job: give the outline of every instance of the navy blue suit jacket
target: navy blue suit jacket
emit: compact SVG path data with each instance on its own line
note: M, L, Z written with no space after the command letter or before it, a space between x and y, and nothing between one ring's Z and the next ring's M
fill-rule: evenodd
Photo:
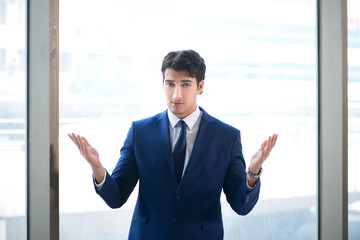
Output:
M130 228L129 239L136 240L193 240L222 240L224 235L220 199L222 189L226 195L226 199L236 213L244 215L250 212L258 200L260 185L260 181L254 190L247 192L246 185L246 173L240 138L240 131L212 117L201 108L202 117L192 152L186 169L179 185L176 181L169 132L168 118L166 111L155 116L139 121L133 122L121 151L121 155L111 176L107 172L106 181L98 193L111 208L119 208L125 203L139 180L139 193Z

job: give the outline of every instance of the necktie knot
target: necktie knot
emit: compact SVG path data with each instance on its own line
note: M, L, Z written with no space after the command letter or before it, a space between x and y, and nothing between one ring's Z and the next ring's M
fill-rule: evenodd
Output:
M186 121L181 120L180 119L178 123L181 128L181 131L186 131L186 126L187 126L185 122Z

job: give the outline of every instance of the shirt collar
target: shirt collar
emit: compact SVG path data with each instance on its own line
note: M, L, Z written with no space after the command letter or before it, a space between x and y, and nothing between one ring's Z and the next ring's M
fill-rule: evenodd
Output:
M198 106L197 106L196 110L185 118L181 120L185 121L186 124L190 130L191 130L198 118L200 117L201 113L201 112ZM180 119L175 115L168 109L167 113L170 124L172 128L173 129Z

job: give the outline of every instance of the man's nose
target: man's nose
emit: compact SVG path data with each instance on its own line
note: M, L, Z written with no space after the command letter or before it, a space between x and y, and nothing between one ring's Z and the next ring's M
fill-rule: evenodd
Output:
M179 99L182 98L182 91L180 86L176 86L174 90L173 98L175 99Z

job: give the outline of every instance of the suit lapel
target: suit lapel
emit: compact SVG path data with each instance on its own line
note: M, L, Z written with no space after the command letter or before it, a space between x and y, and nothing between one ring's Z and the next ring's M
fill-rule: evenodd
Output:
M160 143L162 149L165 156L171 172L174 177L174 181L176 181L175 176L174 168L174 164L170 142L169 124L168 122L167 111L162 112L159 117L155 122L154 120L154 126L157 138L157 139Z
M180 186L186 181L187 177L190 173L194 166L197 162L200 156L205 149L205 148L212 136L214 131L214 127L212 123L213 120L211 116L206 113L201 107L200 109L202 112L202 117L198 131L193 148L187 167L186 167L184 175L180 183Z

